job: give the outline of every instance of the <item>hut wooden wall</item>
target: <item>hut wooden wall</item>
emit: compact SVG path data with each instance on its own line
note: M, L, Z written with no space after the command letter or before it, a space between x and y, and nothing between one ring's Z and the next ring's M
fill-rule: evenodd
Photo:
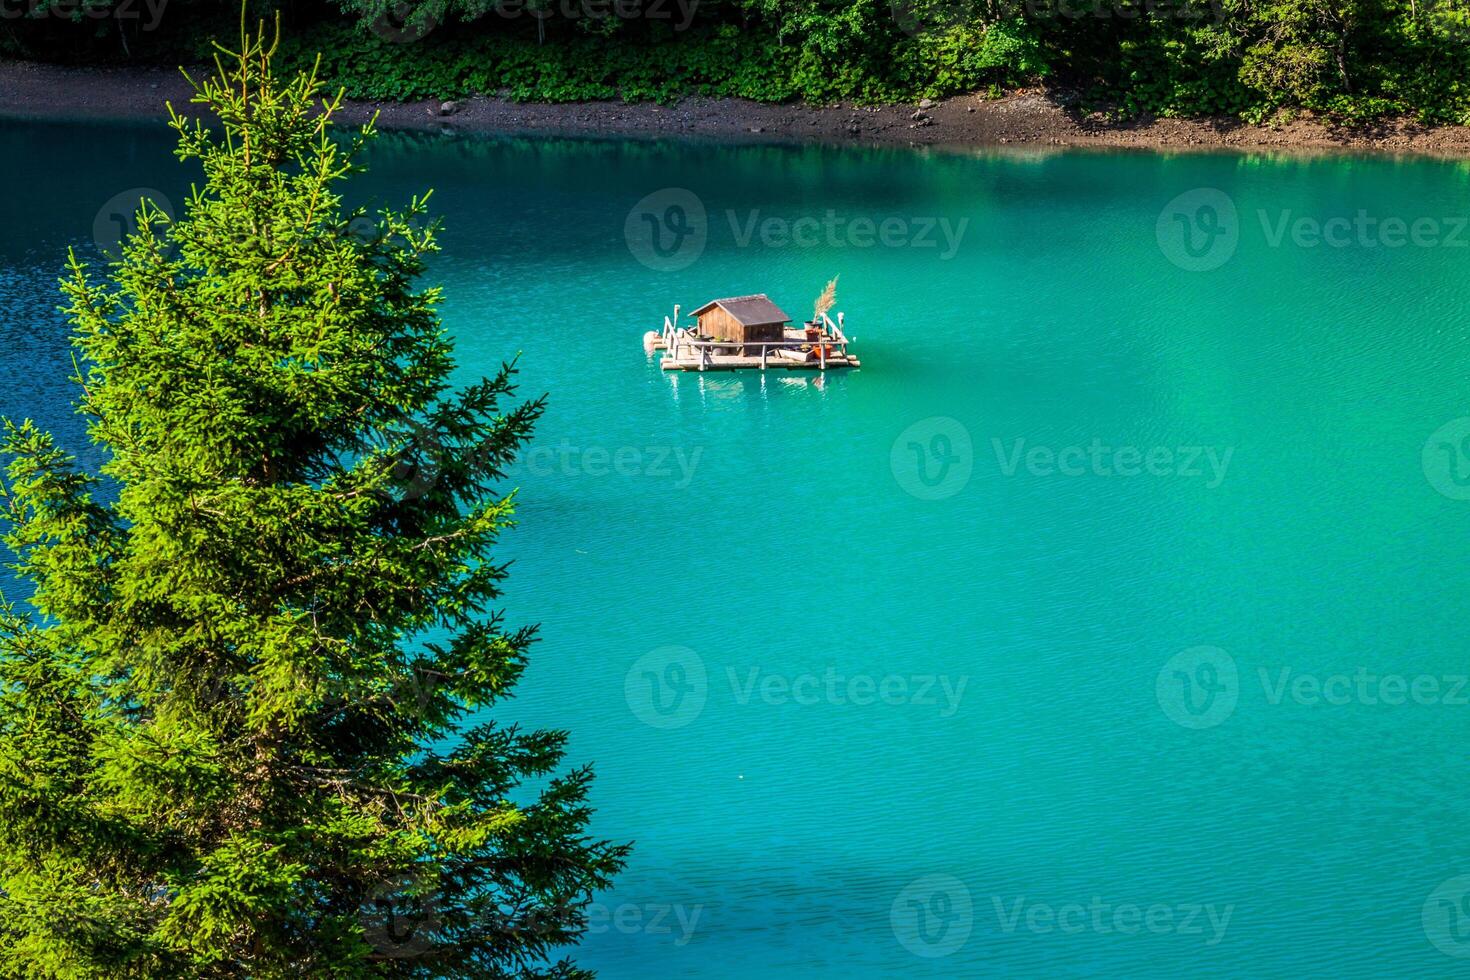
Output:
M700 333L708 335L721 340L745 340L742 325L720 307L715 307L698 317Z
M758 324L742 324L720 307L715 307L698 317L700 332L718 339L742 342L778 341L783 339L783 327L782 323Z

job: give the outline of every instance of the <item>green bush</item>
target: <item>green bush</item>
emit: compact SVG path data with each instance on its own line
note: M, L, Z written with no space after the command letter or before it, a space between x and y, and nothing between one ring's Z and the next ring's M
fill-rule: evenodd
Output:
M1047 70L1043 53L1022 24L998 24L989 29L957 28L937 38L900 38L884 58L876 51L853 51L848 58L825 54L820 43L798 43L725 24L660 39L605 37L585 33L544 41L503 33L459 31L431 34L415 44L395 44L350 25L330 24L294 36L283 45L282 58L292 66L307 67L321 50L323 78L357 100L451 99L476 94L500 94L513 100L559 102L602 99L669 102L688 94L740 97L764 102L849 100L877 103L958 92L995 84L1014 85Z
M1271 117L1283 109L1316 111L1351 121L1404 112L1433 123L1470 121L1470 0L705 0L462 0L353 0L338 0L339 6L295 6L286 57L299 66L325 50L324 77L357 99L396 100L498 93L517 100L562 101L617 98L666 102L692 94L784 101L883 103L1047 82L1079 91L1083 104L1123 115ZM126 21L49 17L0 23L0 50L75 61L151 58L174 61L205 51L204 37L219 32L224 4L218 0L191 0L185 9L174 5L160 31L148 35ZM407 9L409 22L433 28L417 42L391 43L370 27ZM101 10L120 0L88 0Z

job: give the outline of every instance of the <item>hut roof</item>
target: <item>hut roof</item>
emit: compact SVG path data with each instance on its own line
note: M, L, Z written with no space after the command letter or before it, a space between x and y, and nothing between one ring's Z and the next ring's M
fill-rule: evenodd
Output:
M779 323L787 322L792 318L771 301L765 293L744 296L716 299L693 311L691 315L697 317L718 306L740 323L747 325Z

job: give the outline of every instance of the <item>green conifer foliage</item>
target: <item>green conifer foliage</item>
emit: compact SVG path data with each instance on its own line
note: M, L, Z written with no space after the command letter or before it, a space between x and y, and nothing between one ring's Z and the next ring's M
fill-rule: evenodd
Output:
M217 76L197 84L194 101L219 119L212 129L175 115L179 159L202 164L204 177L176 222L146 203L118 259L99 278L73 256L64 287L78 355L79 406L106 458L100 474L88 474L31 423L7 425L2 515L19 574L35 587L31 609L8 608L0 624L0 974L18 977L581 977L560 950L582 933L585 904L621 865L627 848L588 837L590 771L562 766L565 733L503 727L482 719L522 674L534 629L507 626L495 608L507 569L489 551L512 518L513 495L497 489L543 406L514 399L512 364L472 386L451 389L452 347L437 318L438 290L414 285L436 243L423 198L401 212L348 210L339 196L373 127L335 138L330 120L337 107L312 74L274 77L265 29L216 58Z

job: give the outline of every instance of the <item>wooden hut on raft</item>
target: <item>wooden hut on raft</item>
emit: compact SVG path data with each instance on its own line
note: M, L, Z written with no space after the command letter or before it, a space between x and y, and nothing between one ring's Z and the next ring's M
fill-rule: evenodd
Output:
M784 330L791 317L774 304L765 293L712 300L689 314L697 320L697 332L714 340L741 344L740 354L758 357L761 343L781 342L784 338Z

